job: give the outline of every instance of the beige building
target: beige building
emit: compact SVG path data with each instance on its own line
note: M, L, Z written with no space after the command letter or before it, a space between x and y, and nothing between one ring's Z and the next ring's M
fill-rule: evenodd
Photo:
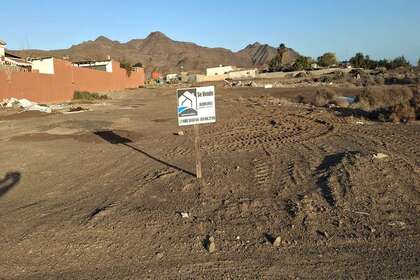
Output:
M206 76L215 76L227 74L232 71L236 70L236 67L234 66L224 66L220 65L219 67L207 68L206 71Z
M227 74L229 79L251 79L256 77L258 72L259 71L255 68L253 69L240 69L232 71Z
M88 61L74 62L73 65L74 67L87 68L96 70L103 71L111 73L113 72L112 64L112 60L110 58L109 60L99 61Z

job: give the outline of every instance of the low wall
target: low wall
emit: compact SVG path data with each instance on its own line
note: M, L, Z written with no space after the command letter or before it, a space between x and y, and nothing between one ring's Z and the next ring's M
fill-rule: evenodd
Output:
M133 72L128 76L126 70L121 68L118 62L113 62L113 73L90 69L73 67L70 62L58 59L54 59L54 66L55 74L41 74L37 72L22 72L0 71L0 100L11 97L28 99L32 101L43 103L55 103L68 101L72 99L75 90L95 92L103 92L121 90L127 88L135 88L144 85L145 77L143 68L138 72Z
M293 71L291 72L275 72L263 73L257 74L256 78L263 79L269 79L284 78L288 76L292 76L293 77L299 73L302 72L307 72L305 71ZM308 72L310 72L312 76L318 76L327 74L332 73L336 71L340 71L346 73L350 72L353 69L343 68L328 68L326 69L312 70Z
M196 77L196 82L207 82L218 81L222 81L228 78L229 76L226 74L211 76L201 75L197 74Z

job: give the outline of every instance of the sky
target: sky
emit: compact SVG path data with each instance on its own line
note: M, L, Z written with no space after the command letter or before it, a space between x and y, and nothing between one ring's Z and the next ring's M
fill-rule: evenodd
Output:
M145 38L151 31L161 31L174 40L191 42L208 47L222 47L237 51L256 41L277 47L281 42L293 48L303 55L317 57L327 51L336 53L339 59L346 60L357 52L362 52L376 59L383 58L392 58L403 55L414 64L420 57L420 0L287 0L197 0L159 1L125 0L121 1L99 0L14 0L1 3L1 21L0 38L8 43L8 49L53 49L66 48L83 41L92 40L101 35L122 42L137 38Z

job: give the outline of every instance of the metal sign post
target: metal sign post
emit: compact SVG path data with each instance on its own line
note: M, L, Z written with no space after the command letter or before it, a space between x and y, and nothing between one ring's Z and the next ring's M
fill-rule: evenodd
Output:
M198 179L202 178L202 169L200 149L199 124L212 123L216 122L215 107L215 86L210 86L204 87L182 89L177 89L178 121L179 126L194 125L194 140L196 163L196 176Z
M194 137L195 137L194 141L195 145L196 163L196 177L199 179L203 178L202 177L202 167L201 160L200 147L199 130L199 126L200 125L196 124L194 126Z

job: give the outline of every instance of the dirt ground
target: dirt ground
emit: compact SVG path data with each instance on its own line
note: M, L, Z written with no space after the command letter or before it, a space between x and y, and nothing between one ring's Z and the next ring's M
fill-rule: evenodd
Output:
M74 114L44 114L0 110L0 279L313 279L420 279L420 123L398 124L373 122L355 117L348 113L291 103L285 100L299 94L312 94L316 89L256 89L250 88L228 89L218 88L216 93L217 107L217 124L200 126L204 180L195 180L193 138L191 127L177 128L175 93L170 89L141 89L114 94L112 100L89 106L92 110ZM205 248L210 236L214 239L215 250L211 253ZM342 93L346 95L358 94L354 89ZM181 129L186 135L174 135Z

